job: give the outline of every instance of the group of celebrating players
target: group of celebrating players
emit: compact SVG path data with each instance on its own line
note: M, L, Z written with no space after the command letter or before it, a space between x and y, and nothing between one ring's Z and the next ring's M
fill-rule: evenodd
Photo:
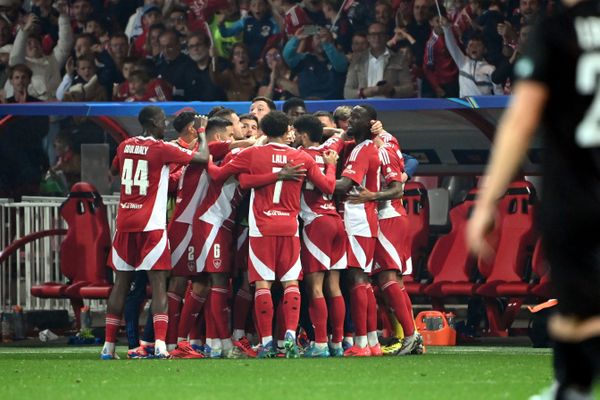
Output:
M404 184L408 178L398 141L383 129L372 106L361 105L350 108L346 126L336 128L331 114L323 112L291 118L266 98L254 99L249 113L238 117L232 109L218 107L206 118L188 110L178 113L172 123L180 138L172 142L163 141L168 119L161 108L154 106L143 107L138 116L144 135L129 138L120 144L110 172L121 177L120 201L109 264L115 271L115 283L107 304L106 339L100 358L116 359L115 345L125 301L135 271L147 271L152 291L151 309L155 336L155 343L141 342L139 348L128 350L127 358L230 358L315 357L368 356L419 354L424 350L421 338L415 328L411 301L402 283L402 274L411 274L410 249L405 239L409 226L402 200ZM378 298L380 311L402 328L403 338L382 349L378 336ZM297 336L301 310L300 280L308 308L310 344L299 350ZM176 204L167 228L167 195L176 182ZM247 337L248 325L255 329L258 345L254 347Z

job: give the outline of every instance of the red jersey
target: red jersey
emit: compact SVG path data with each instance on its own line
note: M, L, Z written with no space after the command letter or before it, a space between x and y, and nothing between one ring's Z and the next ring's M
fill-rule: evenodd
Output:
M310 224L314 219L321 215L338 215L335 203L332 198L332 195L325 194L317 188L310 180L306 180L302 191L300 216L306 225ZM307 148L302 150L313 158L323 173L325 172L325 164L322 155L325 151L332 150L340 152L344 145L344 141L336 137L332 137L320 146Z
M311 24L312 22L308 15L301 6L298 4L291 8L285 13L284 20L284 30L288 37L294 36L297 30L302 26Z
M192 225L194 219L194 215L199 205L205 197L209 184L209 178L207 173L205 164L199 164L186 166L180 177L175 208L172 220ZM229 143L216 141L208 144L210 154L217 160L222 159L224 154L229 150Z
M385 186L389 186L393 182L402 182L401 176L404 171L404 162L400 150L396 150L390 145L386 145L379 149L379 155L381 162L381 178ZM395 199L378 203L378 218L380 220L407 215L406 211L403 206L401 199Z
M224 180L233 175L243 173L255 175L275 174L288 163L292 165L303 163L307 171L307 176L319 189L328 194L332 194L335 187L335 166L327 166L326 175L322 174L316 162L306 153L283 144L270 143L263 146L255 146L241 151L232 161L220 168L209 164L209 175L216 180ZM298 236L298 216L300 209L300 197L303 181L279 181L251 189L249 217L250 237L275 236Z
M201 220L219 228L224 225L227 229L231 230L233 223L233 219L236 208L243 196L243 192L239 187L239 183L235 177L231 176L225 180L209 180L208 187L208 191L205 198L202 200L196 213L195 219ZM222 161L223 166L233 159L235 154L239 153L241 149L233 149Z
M379 191L380 181L379 177L380 171L380 165L379 152L377 148L371 140L365 140L355 146L347 160L345 166L342 176L350 179L357 185L359 185L373 192ZM344 222L347 233L352 236L373 237L377 237L378 229L378 225L377 202L369 202L361 204L352 204L347 201L344 204Z
M166 225L166 210L170 163L187 164L191 161L193 152L170 143L150 137L137 136L124 140L119 146L112 166L121 170L121 182L120 199L116 229L122 232L138 232L165 229Z

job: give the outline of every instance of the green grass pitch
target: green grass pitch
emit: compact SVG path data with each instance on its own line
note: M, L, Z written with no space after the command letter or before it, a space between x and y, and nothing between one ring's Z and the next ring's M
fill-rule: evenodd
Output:
M262 360L130 360L102 361L98 358L100 347L69 347L23 348L0 347L0 399L74 399L83 400L102 399L166 399L170 400L205 399L311 399L526 399L552 382L551 353L547 350L518 347L468 347L428 348L428 354L421 356L334 359ZM119 346L118 353L124 358L127 349Z

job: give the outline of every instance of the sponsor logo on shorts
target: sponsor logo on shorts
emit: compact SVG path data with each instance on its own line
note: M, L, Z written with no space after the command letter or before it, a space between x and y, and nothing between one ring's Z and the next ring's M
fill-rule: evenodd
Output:
M290 213L277 210L268 210L262 212L267 216L273 217L274 216L290 216Z
M215 269L220 269L222 264L222 260L218 259L214 259L216 260L213 260L213 265Z

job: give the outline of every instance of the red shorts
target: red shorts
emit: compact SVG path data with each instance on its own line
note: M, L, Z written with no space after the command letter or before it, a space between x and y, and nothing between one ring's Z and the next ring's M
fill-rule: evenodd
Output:
M249 257L248 264L249 282L255 282L260 280L269 281L279 280L280 282L299 280L302 274L300 258L300 244L299 237L295 236L267 236L265 237L250 237L249 242Z
M134 232L121 232L117 231L114 236L112 248L108 263L114 270L119 271L154 270L170 270L171 266L170 253L166 230L152 230L154 231Z
M352 236L348 236L347 259L348 267L361 268L366 273L371 273L372 267L377 238L373 237Z
M410 254L410 245L407 240L407 235L409 227L409 222L407 217L396 217L385 219L379 221L379 229L373 265L372 274L387 270L395 270L407 274L412 273L412 265L410 265L410 271L407 272L409 266L407 262Z
M188 277L196 274L195 259L196 248L192 243L192 225L176 221L172 221L168 228L168 233L169 243L172 250L171 255L171 265L173 266L172 275L175 276Z
M340 217L331 215L324 215L316 218L310 224L305 226L303 230L301 256L302 266L304 273L324 272L335 269L336 270L347 268L346 248L347 238L343 222Z
M231 266L231 258L232 250L231 246L232 238L232 232L222 227L217 227L211 224L201 220L196 220L193 226L193 240L192 242L197 250L196 259L196 273L204 272L213 273L226 273L230 272Z
M249 228L242 226L238 226L238 233L236 241L235 258L236 268L240 271L248 271L248 260L249 238Z

